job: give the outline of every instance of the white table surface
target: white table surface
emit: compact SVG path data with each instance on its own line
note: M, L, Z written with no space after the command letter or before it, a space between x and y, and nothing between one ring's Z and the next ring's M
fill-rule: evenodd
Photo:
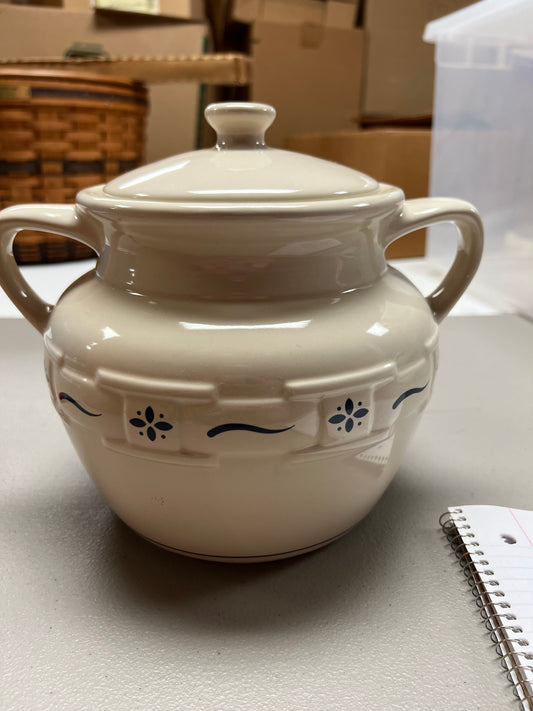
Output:
M398 474L375 509L344 538L319 551L283 562L242 566L195 561L158 549L135 535L112 514L84 472L51 405L43 375L40 336L22 319L0 319L1 537L3 569L0 592L2 639L0 708L4 711L388 711L517 711L517 706L458 565L437 526L438 515L450 504L485 503L533 509L532 374L533 324L512 315L449 318L442 325L440 369L431 402Z

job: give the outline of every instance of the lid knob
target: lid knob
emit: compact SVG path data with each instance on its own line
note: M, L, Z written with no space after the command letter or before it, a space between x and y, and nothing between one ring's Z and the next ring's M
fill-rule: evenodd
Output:
M275 118L276 112L274 108L266 104L240 102L213 103L207 106L204 113L207 121L217 133L217 148L265 148L264 134Z

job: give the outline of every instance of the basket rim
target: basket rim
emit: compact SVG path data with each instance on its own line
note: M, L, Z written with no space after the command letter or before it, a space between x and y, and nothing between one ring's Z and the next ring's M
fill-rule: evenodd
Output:
M93 72L72 71L68 70L36 69L21 68L3 65L0 64L0 81L8 78L29 80L36 79L47 79L57 81L81 81L101 85L105 84L113 86L132 87L147 91L143 81Z

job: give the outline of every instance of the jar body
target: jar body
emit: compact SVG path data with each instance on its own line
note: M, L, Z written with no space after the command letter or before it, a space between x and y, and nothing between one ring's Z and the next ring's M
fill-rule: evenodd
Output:
M20 205L0 212L0 285L45 340L46 370L54 403L87 470L111 507L131 528L157 544L185 554L217 560L250 561L287 557L318 547L343 534L373 507L391 480L431 392L436 364L437 323L447 315L474 276L482 253L482 225L474 206L448 197L405 200L402 191L338 164L267 148L263 137L276 112L266 105L231 102L206 108L206 117L218 134L216 147L169 158L78 193L75 205ZM13 238L23 229L51 231L91 246L99 256L97 270L72 285L55 305L44 302L25 280L13 257ZM455 261L436 289L425 299L403 276L386 266L384 251L390 243L408 233L441 222L453 223L459 231Z
M108 503L125 523L152 542L184 554L218 560L251 561L287 557L324 545L349 530L373 507L390 482L430 395L436 366L437 328L424 298L403 276L389 268L373 285L346 293L283 300L215 302L143 295L117 289L90 274L71 287L56 305L45 337L46 369L54 404L85 467Z

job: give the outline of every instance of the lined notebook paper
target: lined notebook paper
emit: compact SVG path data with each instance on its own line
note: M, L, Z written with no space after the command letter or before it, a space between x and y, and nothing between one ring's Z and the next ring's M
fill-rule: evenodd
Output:
M460 562L503 666L524 711L533 711L533 512L494 506L465 505L450 508L441 518L441 525Z

